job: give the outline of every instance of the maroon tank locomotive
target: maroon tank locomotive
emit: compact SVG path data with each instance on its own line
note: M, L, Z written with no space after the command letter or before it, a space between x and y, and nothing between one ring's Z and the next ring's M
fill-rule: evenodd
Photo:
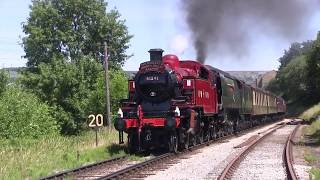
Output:
M186 60L180 61L176 55L168 55L162 56L163 50L159 49L150 49L150 60L141 64L139 70L133 80L128 81L129 91L128 99L122 100L118 113L118 117L115 122L115 127L119 132L119 142L123 144L123 132L128 133L128 148L130 152L160 148L168 148L169 151L176 152L180 149L187 148L196 144L247 128L269 121L276 120L286 112L286 105L283 99L261 89L256 88L249 85L225 72L207 65L203 65L197 61Z

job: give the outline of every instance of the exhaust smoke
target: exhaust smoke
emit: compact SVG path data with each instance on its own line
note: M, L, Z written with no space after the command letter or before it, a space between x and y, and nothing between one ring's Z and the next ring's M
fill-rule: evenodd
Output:
M203 63L210 52L210 54L227 53L235 57L240 57L248 54L250 45L250 41L254 39L250 33L254 31L268 37L271 39L276 37L291 40L300 36L306 31L308 20L316 9L317 4L315 0L230 0L182 0L182 5L186 15L186 20L192 34L194 47L197 53L197 59Z

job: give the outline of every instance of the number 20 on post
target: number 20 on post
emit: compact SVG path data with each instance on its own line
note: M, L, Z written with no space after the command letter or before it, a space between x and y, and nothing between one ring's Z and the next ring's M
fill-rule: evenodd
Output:
M90 122L89 123L89 127L94 127L98 126L99 127L103 126L103 116L102 114L98 114L95 116L94 114L90 114L88 117Z

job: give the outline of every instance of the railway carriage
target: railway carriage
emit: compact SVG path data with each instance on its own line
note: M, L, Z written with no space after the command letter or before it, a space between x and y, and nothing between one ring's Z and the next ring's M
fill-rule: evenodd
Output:
M227 73L216 68L202 64L196 61L186 60L181 62L176 55L168 55L162 56L163 49L150 49L150 60L141 64L138 72L133 80L129 80L128 84L129 88L128 99L122 100L117 119L115 123L115 127L119 132L119 142L124 144L123 132L128 133L128 149L132 152L161 148L166 148L170 151L177 152L179 148L182 149L227 134L234 133L245 128L261 123L267 119L273 119L285 113L285 103L282 99L262 90L250 86Z

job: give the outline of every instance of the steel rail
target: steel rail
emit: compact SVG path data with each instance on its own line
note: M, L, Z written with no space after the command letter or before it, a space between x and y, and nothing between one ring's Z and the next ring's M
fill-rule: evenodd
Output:
M300 126L300 124L298 124L295 128L290 134L287 139L284 149L283 159L285 167L286 167L287 177L288 180L297 180L298 178L294 169L293 164L293 157L292 152L293 138L294 138L297 131Z
M137 173L139 173L139 171L142 171L148 167L154 165L159 164L159 163L168 159L178 158L178 156L185 155L185 154L209 145L219 143L229 138L235 137L237 135L231 134L227 135L225 135L216 139L211 140L201 143L203 144L198 144L175 154L176 153L167 153L153 158L148 160L128 167L118 171L99 178L97 179L100 180L121 179L125 179L130 175ZM255 130L255 129L263 127L269 124L262 124L264 125L257 126L243 130L239 132L241 134L246 132ZM279 125L277 123L276 127L280 126L284 126L284 124Z
M55 174L45 177L40 178L39 180L45 180L58 179L62 179L65 177L74 175L97 167L100 166L108 164L112 164L125 159L129 156L124 155L126 156L122 156L109 159L101 161L94 163L79 167L79 168L72 169L60 172L56 174Z
M283 124L276 126L271 130L264 134L260 137L257 139L253 141L246 147L234 158L231 161L223 171L219 177L218 176L218 180L232 179L231 178L232 176L238 166L241 162L252 149L260 142L268 136L270 135L278 129L283 127L287 124Z
M141 167L145 167L149 165L156 163L154 162L159 162L163 160L168 159L168 157L173 157L178 155L182 155L186 153L191 152L202 147L207 146L211 144L218 143L229 138L231 138L236 136L238 135L230 134L228 135L224 135L221 137L198 144L175 154L173 153L168 153L161 155L158 156L148 160L128 167L107 175L105 176L100 177L99 179L118 179L115 177L120 177L133 171L133 169L137 170ZM60 172L56 174L45 177L40 178L39 180L61 179L65 177L72 176L88 170L97 168L101 165L110 164L114 163L118 161L126 159L129 156L120 156L122 157L118 157L106 160L91 164L83 166L73 169ZM270 123L265 123L267 124L263 124L252 127L238 132L240 134L242 134L268 125Z

